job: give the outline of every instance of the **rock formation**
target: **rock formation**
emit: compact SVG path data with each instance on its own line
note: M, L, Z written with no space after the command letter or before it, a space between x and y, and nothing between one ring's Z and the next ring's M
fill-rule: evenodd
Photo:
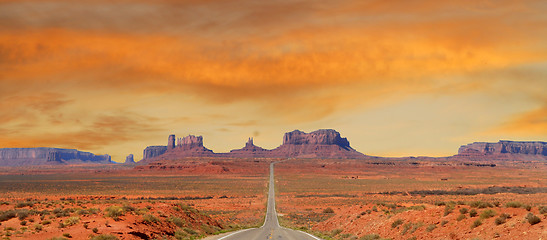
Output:
M73 149L47 148L42 147L40 148L0 148L0 166L14 166L37 165L67 164L95 163L99 163L103 164L108 163L112 163L110 155L96 155L88 152L84 152Z
M135 163L133 154L130 154L126 157L125 164L133 164Z
M474 159L483 159L487 158L504 159L514 158L521 159L532 159L536 158L541 159L547 159L547 143L538 141L503 141L503 140L496 143L478 142L473 143L462 146L459 148L458 153L455 157Z
M339 132L331 129L322 129L309 133L305 133L301 131L297 130L291 132L285 133L283 140L283 144L279 147L273 150L275 156L279 157L306 158L363 158L365 155L351 148L348 140L341 137Z
M163 154L167 151L167 146L147 146L143 151L143 159L150 159L159 156Z
M336 130L328 129L306 133L297 130L284 134L283 143L279 148L268 150L255 145L250 137L244 148L232 150L228 153L215 153L203 146L203 137L190 135L183 138L178 138L174 145L175 135L169 135L167 146L159 146L147 147L143 156L144 163L157 160L178 159L188 157L215 157L238 158L286 158L290 157L317 158L361 158L365 156L350 147L349 142L346 138L342 138Z
M258 146L254 145L253 138L249 138L248 142L244 145L246 146L244 148L231 150L228 154L224 154L230 157L251 158L256 158L265 157L269 155L271 155L271 150L267 150Z

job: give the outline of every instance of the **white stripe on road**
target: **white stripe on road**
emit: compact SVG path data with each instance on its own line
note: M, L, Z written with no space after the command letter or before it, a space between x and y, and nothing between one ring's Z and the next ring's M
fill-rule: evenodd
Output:
M309 236L317 240L321 240L321 239L314 236L306 232L305 232L298 230L298 231L308 235Z
M229 237L236 234L247 231L252 229L256 229L254 228L249 228L251 229L246 229L237 231L228 235L218 239L219 240L221 240Z

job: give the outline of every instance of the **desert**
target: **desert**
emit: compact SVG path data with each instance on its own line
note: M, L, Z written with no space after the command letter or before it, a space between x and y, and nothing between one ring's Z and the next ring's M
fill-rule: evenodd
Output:
M547 240L547 0L418 0L265 0L0 0L0 240L419 240Z
M25 166L4 165L0 178L2 235L7 239L49 239L64 238L87 239L216 239L243 231L263 228L268 196L269 169L275 164L274 189L276 197L274 211L281 227L306 232L322 239L538 239L546 236L547 198L546 143L501 141L497 143L475 143L462 146L455 156L441 158L423 157L389 158L365 155L351 148L348 140L334 130L321 130L308 133L297 131L285 133L281 147L270 150L255 146L250 138L244 148L226 153L216 153L204 147L202 136L180 137L175 145L175 135L170 135L164 153L155 156L148 154L150 147L143 149L145 159L137 162L129 161L123 164L96 162L81 163L81 160L59 159L49 164L28 160L29 155L4 155L4 161L17 161L17 156L24 157ZM47 158L48 154L34 155L39 159Z

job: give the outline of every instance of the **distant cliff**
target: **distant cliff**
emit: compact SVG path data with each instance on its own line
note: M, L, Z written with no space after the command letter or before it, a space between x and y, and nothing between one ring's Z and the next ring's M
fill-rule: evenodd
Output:
M36 165L70 164L93 163L112 163L110 155L96 155L92 153L79 151L74 149L46 148L42 147L40 148L0 148L0 166L13 166Z
M474 159L489 159L493 158L502 160L505 159L547 159L547 143L539 141L500 141L496 143L477 142L461 146L458 151L458 153L455 157Z

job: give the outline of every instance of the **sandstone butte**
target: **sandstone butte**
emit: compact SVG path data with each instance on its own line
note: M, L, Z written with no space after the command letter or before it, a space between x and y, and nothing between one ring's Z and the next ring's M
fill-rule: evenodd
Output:
M143 159L138 163L145 164L158 160L163 160L187 158L212 158L216 157L227 158L310 158L333 159L362 159L372 157L361 153L352 148L348 140L342 137L339 132L331 129L324 129L307 133L297 130L284 134L282 144L274 149L265 149L255 145L251 137L243 148L232 150L226 153L216 153L204 146L203 137L191 135L177 139L175 135L169 135L167 146L147 146L143 152ZM54 165L65 164L83 164L94 163L103 164L112 163L110 155L98 155L73 149L43 148L0 148L0 166ZM448 158L452 160L509 160L528 161L532 160L547 161L547 143L539 141L500 141L496 143L477 142L461 146L457 154ZM133 155L129 154L126 159L125 164L134 164Z

